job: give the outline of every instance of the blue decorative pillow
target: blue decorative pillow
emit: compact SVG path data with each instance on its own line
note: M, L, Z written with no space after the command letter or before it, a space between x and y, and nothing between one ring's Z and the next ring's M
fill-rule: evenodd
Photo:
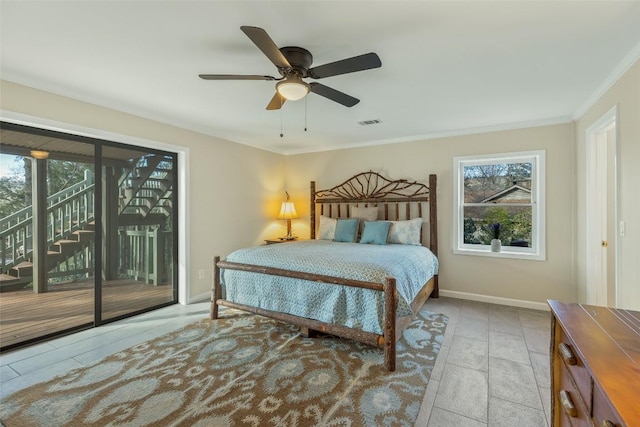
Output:
M378 218L378 212L379 210L377 206L363 207L353 206L350 213L349 218L358 218L360 221L358 229L358 238L362 235L363 230L365 221L376 221Z
M381 245L385 245L386 244L389 231L391 224L390 222L382 221L374 221L376 222L365 221L361 239L359 243L369 243Z
M338 242L355 242L357 233L359 220L357 219L339 219L336 224L335 233L333 241Z

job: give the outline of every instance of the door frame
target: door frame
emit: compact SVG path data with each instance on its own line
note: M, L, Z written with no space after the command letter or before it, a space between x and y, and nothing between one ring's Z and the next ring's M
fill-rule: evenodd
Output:
M618 166L619 150L618 121L618 110L616 105L594 122L586 131L586 265L587 303L597 305L611 305L618 306L619 248L619 221ZM602 155L601 148L598 143L612 129L614 130L614 141L605 140L607 144L614 144L613 174L614 178L613 186L614 210L613 227L614 231L613 236L606 236L607 227L603 223L608 224L606 198L604 204L600 203L601 199L602 184L600 180L602 172L597 166L597 158ZM608 250L614 250L614 284L615 296L614 301L608 301L608 291L607 286L602 284L601 279L606 274L607 258L599 243L602 239L602 235L607 237ZM604 183L605 196L610 187L608 182ZM604 180L607 176L605 171Z

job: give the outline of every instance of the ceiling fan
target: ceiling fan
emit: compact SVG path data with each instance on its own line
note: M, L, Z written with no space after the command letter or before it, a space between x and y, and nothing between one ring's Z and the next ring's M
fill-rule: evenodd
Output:
M264 29L258 27L240 26L241 29L249 38L268 58L276 67L282 77L278 78L271 76L249 75L211 74L200 74L199 77L206 80L257 80L278 81L275 94L267 106L266 110L275 110L280 109L286 100L300 100L310 92L317 94L348 107L352 107L358 103L358 99L322 84L316 82L306 83L303 78L318 79L381 67L381 61L377 54L369 53L310 68L313 58L310 52L302 47L292 46L278 48Z

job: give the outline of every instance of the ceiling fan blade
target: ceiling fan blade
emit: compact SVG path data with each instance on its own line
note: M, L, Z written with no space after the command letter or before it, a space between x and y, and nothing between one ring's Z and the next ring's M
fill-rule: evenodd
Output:
M200 74L199 77L205 80L266 80L268 81L279 80L274 77L270 76L250 75L240 75L218 74Z
M317 79L354 72L381 67L381 61L377 54L373 53L369 53L353 57L312 68L308 70L309 76L315 79Z
M279 110L286 101L286 98L283 97L277 90L275 94L269 103L266 108L268 110Z
M244 26L240 26L241 29L251 40L270 60L276 67L283 68L290 68L291 65L264 29L258 27Z
M344 93L319 83L313 82L309 84L310 88L310 91L324 97L341 104L347 107L351 107L355 105L360 102L359 99L350 96Z

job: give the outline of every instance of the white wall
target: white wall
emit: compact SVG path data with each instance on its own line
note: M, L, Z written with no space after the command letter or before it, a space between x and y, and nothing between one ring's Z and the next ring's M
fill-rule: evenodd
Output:
M618 302L620 307L629 309L640 310L640 224L638 220L640 216L640 61L639 60L585 113L575 122L576 136L577 185L577 281L580 302L586 302L586 209L586 130L613 107L617 105L618 115L617 126L618 152L618 199L619 220L624 221L626 230L624 237L619 237Z
M319 189L331 187L362 171L373 170L393 178L406 178L426 181L430 173L438 173L440 258L441 262L440 281L441 289L457 296L483 295L499 302L501 298L543 304L548 298L569 301L586 301L584 236L585 232L585 130L613 106L618 105L620 219L626 221L627 234L620 243L620 299L626 307L640 309L640 227L635 220L640 212L640 94L640 64L636 64L575 123L410 142L390 145L295 155L286 157L7 82L0 81L0 109L78 126L151 140L184 148L189 153L188 244L188 261L189 292L193 296L204 296L209 289L212 272L211 259L214 254L225 255L236 248L261 243L262 238L278 236L283 233L283 223L273 219L283 198L282 189L288 189L302 219L293 221L294 235L309 236L309 181L316 180ZM452 160L454 156L546 149L547 173L547 261L535 261L456 255L452 251ZM200 268L206 270L205 279L197 279Z
M303 202L309 199L309 180L315 180L319 189L332 187L363 171L373 170L393 179L407 178L427 182L429 173L438 174L438 208L440 275L440 287L450 295L463 296L478 294L492 297L534 302L541 306L549 299L575 301L577 297L574 277L575 181L573 124L567 124L409 142L398 144L289 156L287 160L287 185L294 199L304 206ZM547 261L534 261L462 255L454 255L452 251L452 178L453 156L520 151L546 150L547 188L546 212L547 216ZM298 212L306 217L294 222L294 230L308 235L308 209Z
M283 197L284 179L284 156L215 138L79 101L0 80L0 110L13 114L27 115L39 122L45 120L63 124L62 128L113 132L120 142L128 142L130 137L157 141L164 150L167 144L185 152L188 157L188 169L185 176L188 182L187 217L185 222L187 227L185 258L182 266L190 299L208 297L213 273L212 260L214 255L224 256L238 248L261 243L261 238L270 237L279 232L280 224L273 218ZM205 277L201 280L197 272L205 269Z

